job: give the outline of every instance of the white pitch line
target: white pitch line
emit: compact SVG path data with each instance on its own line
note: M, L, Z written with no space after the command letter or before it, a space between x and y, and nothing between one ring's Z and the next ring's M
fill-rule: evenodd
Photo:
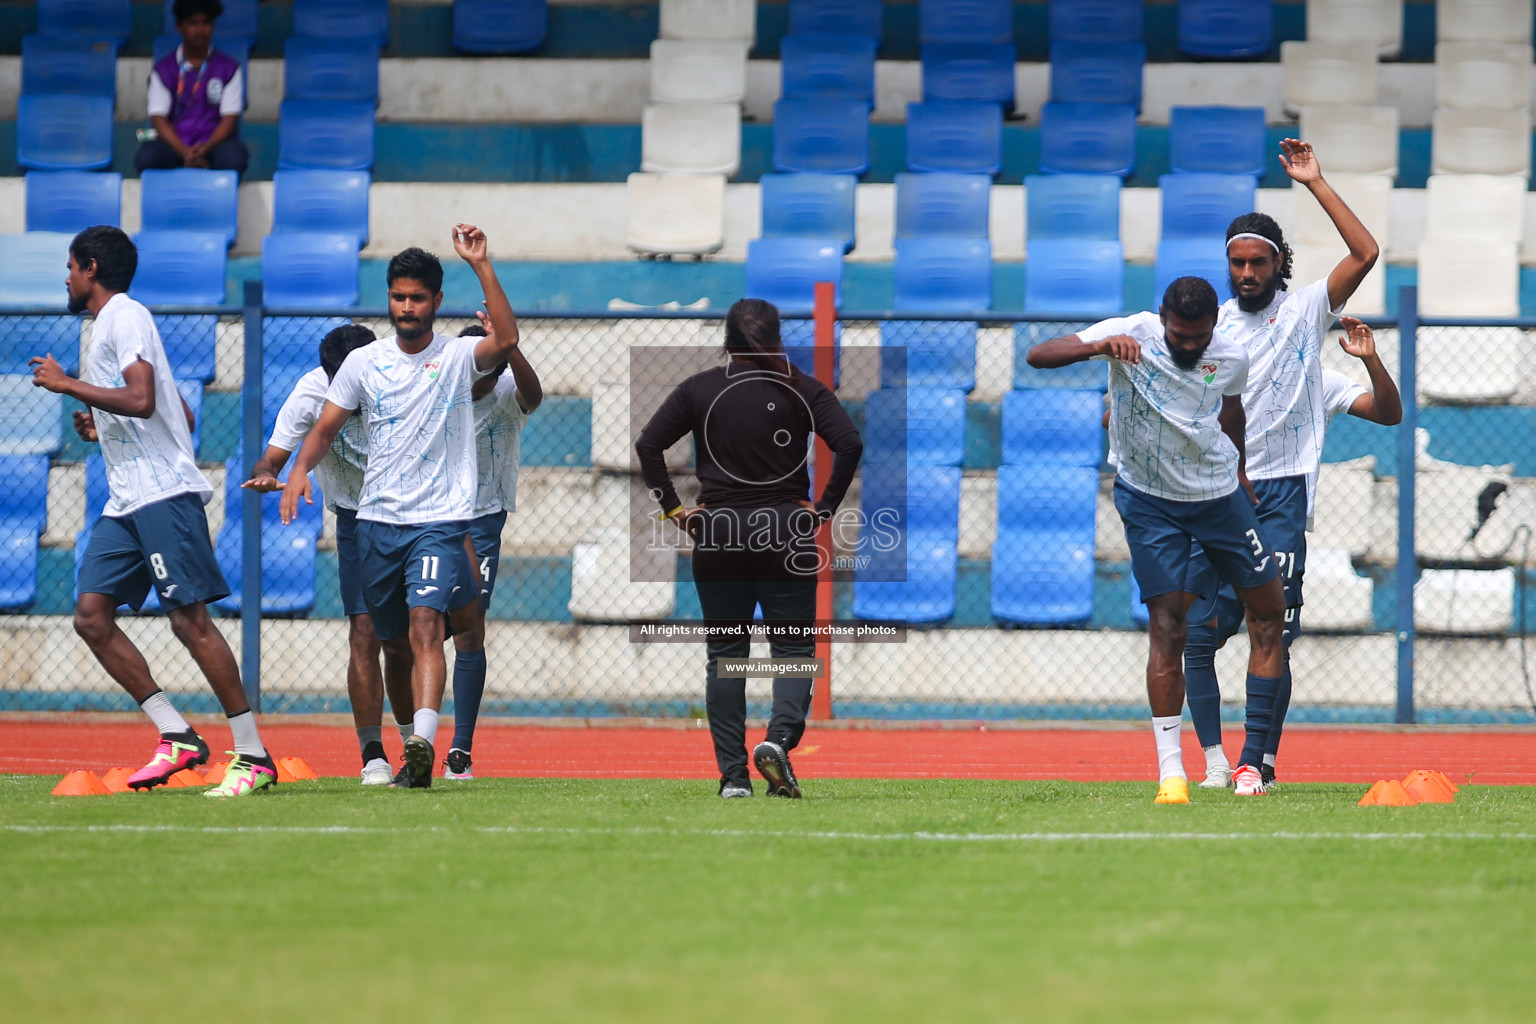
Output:
M919 831L891 833L731 829L596 828L520 826L485 826L463 830L479 834L519 836L558 835L599 837L648 836L789 839L865 842L991 843L1138 842L1178 841L1183 842L1277 840L1300 841L1413 841L1441 839L1467 841L1536 841L1536 833L1448 832L1144 832L1055 832L965 833ZM3 824L0 830L16 833L155 833L321 835L427 833L452 833L460 830L432 826L410 829L349 826L211 826L108 824L84 825L43 825Z

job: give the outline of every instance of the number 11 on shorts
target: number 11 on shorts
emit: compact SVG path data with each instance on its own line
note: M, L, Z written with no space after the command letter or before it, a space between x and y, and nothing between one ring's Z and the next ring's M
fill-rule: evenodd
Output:
M439 556L431 555L422 557L422 566L421 575L423 580L435 580L438 578L439 562Z

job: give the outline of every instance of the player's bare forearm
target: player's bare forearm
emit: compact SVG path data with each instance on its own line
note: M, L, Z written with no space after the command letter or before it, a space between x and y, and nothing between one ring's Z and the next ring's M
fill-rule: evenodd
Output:
M1025 356L1029 365L1038 369L1050 369L1063 367L1087 360L1097 353L1096 346L1086 345L1075 335L1071 335L1046 341L1033 346Z
M455 251L472 268L482 288L490 332L476 347L476 366L483 372L510 358L520 339L515 315L488 256L488 242L483 231L473 225L460 223L454 226L453 235Z
M352 410L346 410L327 400L323 405L321 411L299 451L289 478L296 476L306 476L321 461L352 414Z
M252 489L265 493L279 489L281 485L277 479L277 475L286 464L292 452L269 445L262 457L252 466L250 478L241 487Z
M1382 425L1395 426L1401 422L1403 412L1400 392L1390 373L1378 355L1373 353L1362 359L1371 381L1373 393L1373 415L1368 418Z
M1347 302L1379 259L1379 245L1360 219L1324 179L1320 176L1306 185L1332 221L1349 250L1329 275L1328 289L1330 308L1337 308Z
M50 356L34 357L30 360L35 385L52 392L74 397L86 405L115 415L133 418L148 418L154 414L156 406L153 368L147 361L139 360L123 370L124 386L117 388L106 388L92 385L66 374L55 360Z
M541 405L543 396L541 381L519 346L513 349L507 359L516 387L517 400L524 414L532 413Z

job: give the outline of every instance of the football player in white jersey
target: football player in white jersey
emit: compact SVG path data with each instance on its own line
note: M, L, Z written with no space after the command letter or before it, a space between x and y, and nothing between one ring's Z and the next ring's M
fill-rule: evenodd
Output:
M335 517L340 597L349 628L347 690L362 757L361 784L388 785L393 778L381 739L382 700L387 686L402 741L413 733L409 672L402 672L396 658L388 658L382 676L379 667L380 646L363 598L356 534L356 514L366 463L366 441L360 421L354 416L314 470L328 505ZM280 490L283 484L277 478L293 452L300 447L319 414L331 381L349 353L377 340L371 329L350 323L328 332L319 344L320 365L302 376L279 410L269 444L242 487L264 493Z
M67 376L51 355L31 358L35 385L80 400L88 411L75 413L75 427L83 440L100 442L111 495L93 529L77 582L74 628L112 678L140 704L162 736L152 759L129 778L128 786L143 790L166 783L173 773L207 763L209 748L155 683L143 655L117 625L116 610L121 603L139 609L153 586L177 639L188 649L226 713L236 747L223 781L205 794L214 797L241 796L276 785L277 767L261 740L230 647L207 613L206 604L230 593L214 554L204 507L213 490L195 463L190 433L191 414L178 393L152 314L126 294L137 267L137 251L128 236L116 227L94 226L79 233L70 244L67 285L71 313L89 312L96 319L80 380Z
M1214 334L1218 314L1215 290L1200 277L1182 277L1167 287L1159 315L1144 313L1102 321L1078 333L1035 345L1026 356L1031 367L1051 369L1090 359L1109 360L1110 431L1117 455L1114 494L1132 557L1133 573L1149 612L1148 692L1159 770L1158 804L1188 804L1188 787L1180 745L1184 684L1183 660L1187 610L1196 597L1213 595L1218 580L1234 587L1247 609L1251 638L1248 732L1261 740L1266 733L1282 666L1283 592L1273 554L1261 536L1244 464L1244 391L1249 364L1242 346ZM1208 591L1187 592L1186 566L1194 544L1202 544L1216 570Z
M467 539L469 559L479 581L480 599L475 605L471 623L462 629L459 618L454 618L455 659L452 678L455 718L453 740L444 764L444 780L473 780L472 743L484 689L487 666L484 649L485 617L497 581L502 534L508 513L515 511L520 453L520 434L528 418L543 401L539 378L519 346L504 367L499 365L473 385L479 477L475 511ZM478 314L480 321L461 330L460 337L487 337L489 320L483 312Z
M1285 667L1277 694L1271 735L1256 744L1250 735L1238 764L1257 768L1262 786L1273 781L1274 754L1291 689L1288 649L1299 633L1306 546L1305 536L1326 427L1321 350L1325 332L1375 264L1380 250L1368 230L1326 181L1309 143L1285 138L1280 158L1289 176L1306 187L1330 217L1348 251L1326 278L1288 292L1292 254L1277 223L1257 212L1236 218L1226 231L1232 298L1223 304L1216 334L1244 347L1250 358L1250 372L1243 400L1247 413L1247 467L1257 495L1259 520L1280 567L1286 595ZM1223 591L1218 597L1197 603L1190 611L1190 638L1185 654L1189 706L1208 763L1204 788L1220 788L1236 780L1220 743L1218 686L1213 653L1236 629L1235 595ZM1204 592L1211 576L1207 560L1197 556L1191 562L1191 575L1203 581L1192 588Z
M446 683L445 645L449 613L478 601L479 589L466 553L465 538L474 515L478 484L472 385L512 356L520 339L515 315L489 260L485 235L473 225L457 224L452 233L455 250L472 268L482 288L492 334L485 338L449 338L432 330L442 299L442 265L434 255L413 247L392 258L386 271L390 316L397 334L352 352L340 368L284 487L280 513L283 523L293 522L299 500L311 501L309 476L352 415L359 412L367 438L368 461L358 507L358 545L365 602L381 644L410 668L414 724L394 786L421 789L431 785L439 711Z

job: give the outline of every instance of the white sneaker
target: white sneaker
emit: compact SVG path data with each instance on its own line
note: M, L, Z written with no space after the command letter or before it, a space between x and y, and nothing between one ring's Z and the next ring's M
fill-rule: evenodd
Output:
M363 767L361 773L361 785L366 786L387 786L392 780L392 773L389 762L382 758L376 758L367 762Z
M1230 788L1233 784L1233 772L1229 765L1213 765L1208 767L1205 779L1198 784L1200 788L1215 789Z
M1233 784L1236 795L1246 796L1267 795L1267 789L1258 770L1251 765L1242 765L1233 774Z

